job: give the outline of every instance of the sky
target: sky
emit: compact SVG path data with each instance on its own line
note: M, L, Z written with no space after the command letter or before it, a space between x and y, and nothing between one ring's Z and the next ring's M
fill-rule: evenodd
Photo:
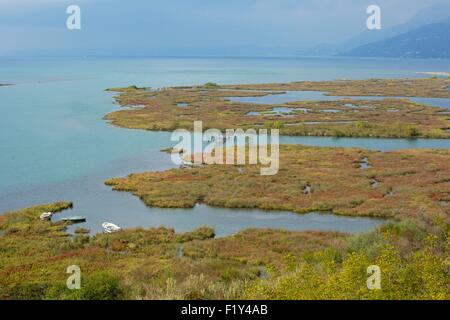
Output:
M373 3L381 7L382 27L387 28L407 21L424 8L439 3L450 4L450 0L256 0L64 0L0 0L0 56L31 55L43 56L66 55L70 56L89 55L140 55L144 56L161 55L235 55L251 53L258 56L258 51L267 54L281 52L283 48L306 48L325 43L339 43L366 30L366 8ZM67 7L74 4L81 8L81 30L67 30Z

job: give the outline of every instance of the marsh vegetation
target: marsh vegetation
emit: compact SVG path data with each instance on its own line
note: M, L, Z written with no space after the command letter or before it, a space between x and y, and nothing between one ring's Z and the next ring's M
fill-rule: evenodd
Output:
M407 99L393 98L398 96L411 97L427 97L450 98L450 91L446 89L450 83L447 79L402 79L398 80L354 80L323 82L299 82L279 84L239 85L224 86L207 84L203 86L177 87L156 91L133 87L109 89L119 93L115 98L121 106L142 106L138 108L120 110L106 115L105 119L118 126L129 128L152 130L173 130L181 128L192 130L193 122L199 120L203 121L205 128L216 128L222 130L228 128L279 128L284 135L313 136L414 138L418 137L433 138L450 138L448 131L449 121L446 109L413 102ZM282 104L269 104L247 103L227 100L231 97L258 97L289 92L290 90L301 91L321 90L330 95L338 95L346 97L338 100L316 101L295 101ZM351 96L364 96L387 97L384 99L352 99ZM181 101L184 107L178 106Z
M450 150L407 150L391 152L381 152L352 148L331 148L296 146L280 146L280 170L275 176L261 176L258 165L237 166L243 170L237 170L235 165L207 165L154 172L132 174L127 177L111 179L105 182L115 190L131 192L142 199L149 206L180 208L192 207L199 203L215 206L235 208L257 208L267 210L283 210L305 213L313 211L331 211L336 214L354 216L364 216L400 219L412 218L418 215L446 217L449 213L448 208L440 206L439 201L450 197ZM377 188L372 188L373 180L377 181ZM389 195L393 191L395 196Z
M70 203L63 202L28 208L0 216L0 267L0 299L256 299L448 299L450 295L448 284L448 247L449 221L437 216L417 217L385 225L369 233L354 236L333 232L297 232L263 229L249 229L224 238L214 238L214 231L207 227L179 234L168 228L131 229L112 234L83 235L70 236L65 232L66 224L39 220L41 211L59 211L71 207ZM382 271L382 290L369 290L366 285L367 267L370 263L379 265ZM81 268L81 290L70 290L66 287L67 269L72 264Z

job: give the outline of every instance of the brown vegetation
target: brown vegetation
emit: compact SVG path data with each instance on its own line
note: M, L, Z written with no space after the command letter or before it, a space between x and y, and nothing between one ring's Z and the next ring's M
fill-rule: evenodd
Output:
M307 147L299 146L280 146L280 168L278 174L271 176L260 176L259 166L210 165L199 167L174 169L161 172L133 174L125 178L112 179L106 182L115 190L132 192L143 200L148 206L169 207L192 207L199 202L215 206L238 208L256 208L276 210L286 210L302 213L312 211L332 211L337 214L359 216L387 217L401 219L419 216L448 216L450 208L444 203L450 198L450 150L409 150L384 153L359 149ZM360 168L365 157L370 165L367 169ZM305 186L310 186L310 192L304 193Z
M194 87L178 87L155 91L134 87L109 89L120 93L116 98L119 105L131 107L108 114L105 118L115 125L128 128L151 130L172 130L182 128L191 130L195 120L202 120L205 129L210 128L224 129L229 128L280 128L283 135L295 135L375 137L407 137L450 138L448 116L444 113L447 109L422 105L403 99L388 98L383 100L357 100L346 98L335 101L307 101L286 103L281 106L292 108L292 112L285 114L275 113L271 110L281 104L274 105L232 102L226 97L249 97L280 93L291 90L317 90L348 97L355 95L382 96L417 96L450 98L450 92L446 89L450 84L450 80L438 79L408 79L406 80L374 80L315 82L298 82L283 84L241 85L227 86L209 85ZM251 115L252 111L260 114ZM183 107L178 106L182 102Z

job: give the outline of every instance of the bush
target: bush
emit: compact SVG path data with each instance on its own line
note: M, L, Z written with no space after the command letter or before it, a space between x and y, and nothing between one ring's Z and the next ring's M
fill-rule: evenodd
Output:
M219 87L220 86L216 83L210 82L208 82L204 84L204 87L210 89L214 89Z
M107 273L101 272L81 278L81 288L72 290L68 289L65 282L61 282L50 285L35 285L31 288L22 288L18 291L13 299L17 298L22 299L37 299L60 300L116 300L125 298L125 293L120 283L119 279Z
M421 133L419 129L415 127L411 126L407 128L407 136L412 137L417 137L421 135Z
M350 253L363 253L370 259L374 259L379 253L382 248L387 243L380 232L374 231L373 232L356 235L350 238L347 244L347 251Z
M130 86L126 89L135 90L142 90L145 88L141 88L135 85L132 85Z
M47 286L46 284L34 283L29 284L14 286L4 289L0 295L0 299L17 300L39 300L43 299L45 290L46 290Z
M96 273L82 280L81 285L81 289L76 292L76 298L82 300L116 300L124 298L124 291L120 284L119 279L107 273Z

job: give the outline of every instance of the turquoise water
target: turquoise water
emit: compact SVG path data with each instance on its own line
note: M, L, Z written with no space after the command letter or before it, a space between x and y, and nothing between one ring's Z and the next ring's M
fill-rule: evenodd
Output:
M170 140L170 132L148 132L115 128L101 119L105 114L116 109L111 94L103 90L110 87L134 85L155 87L200 84L210 81L224 84L274 82L302 80L327 80L345 78L394 77L417 77L416 71L449 70L449 61L356 60L334 59L124 59L2 59L0 61L0 83L11 83L15 86L0 87L0 212L12 210L31 205L61 200L74 201L75 207L71 212L63 213L58 216L83 215L89 218L85 225L98 232L102 221L110 221L125 227L166 225L182 232L204 224L215 226L219 235L229 234L248 227L273 227L297 229L313 228L326 230L332 228L352 232L371 228L376 221L365 219L343 220L342 229L337 228L336 220L343 217L321 215L318 223L316 215L301 216L285 213L221 209L199 206L194 209L167 210L146 207L138 199L127 193L113 192L102 183L106 179L135 172L172 168L169 156L158 151L173 144ZM299 137L282 137L282 143L301 143L315 145L357 146L385 150L415 147L450 147L447 140L342 139ZM264 223L258 223L254 216L259 214L266 219Z

